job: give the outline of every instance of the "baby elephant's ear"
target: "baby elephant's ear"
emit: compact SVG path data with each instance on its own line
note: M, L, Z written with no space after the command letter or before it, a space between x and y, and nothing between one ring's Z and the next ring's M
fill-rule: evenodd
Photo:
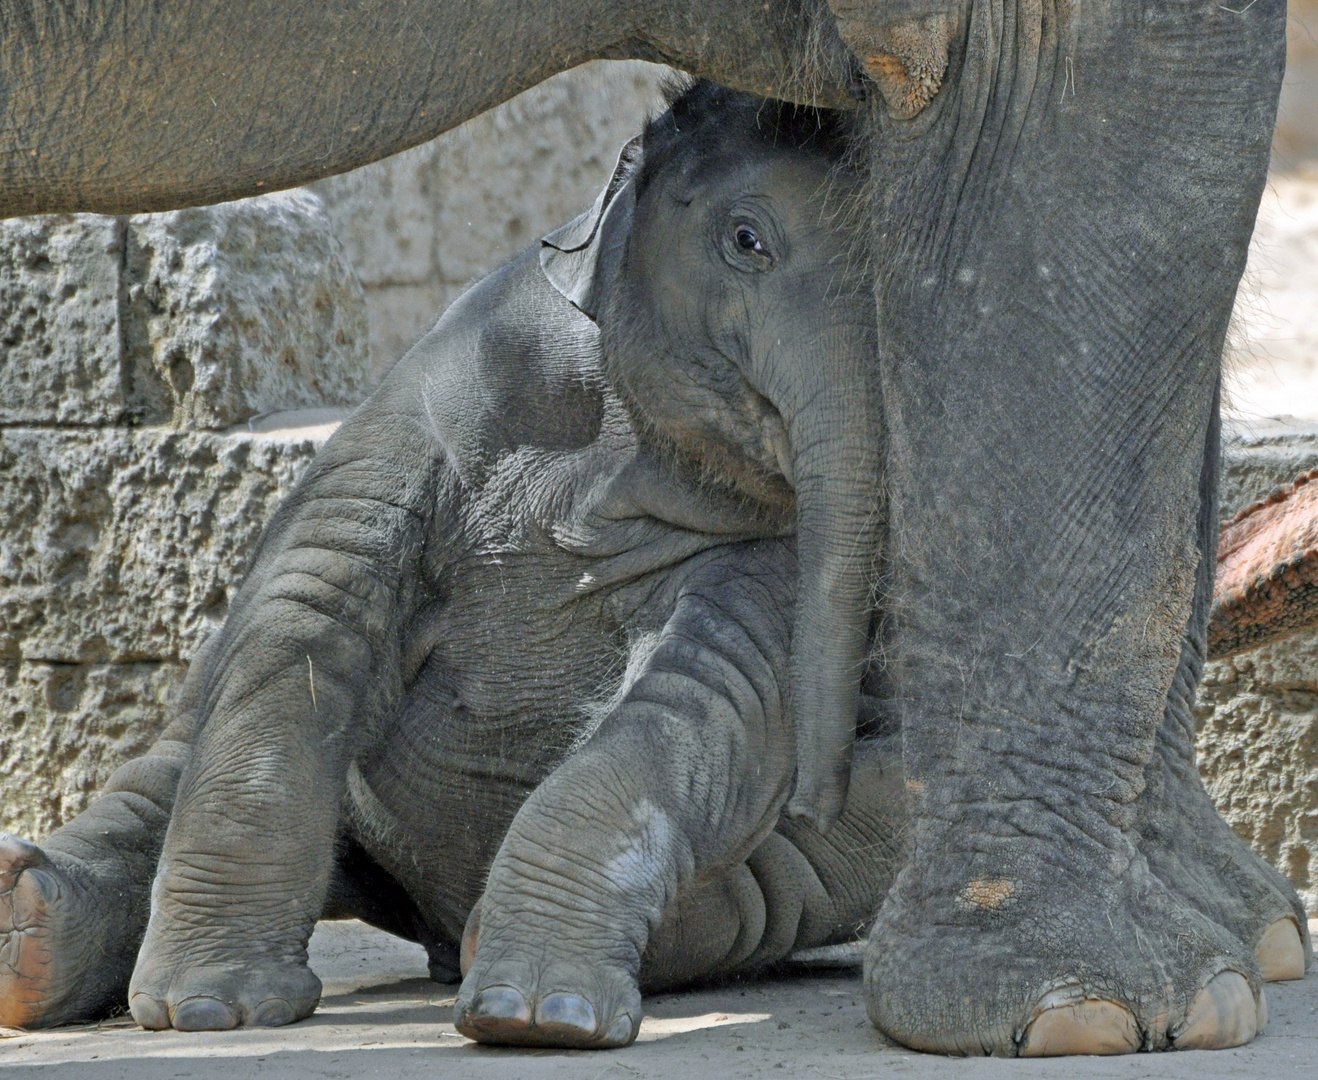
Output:
M600 270L621 245L629 227L635 201L634 186L629 181L641 156L641 136L636 136L623 147L609 181L589 210L542 239L540 262L547 279L563 296L590 318L595 319L598 311Z

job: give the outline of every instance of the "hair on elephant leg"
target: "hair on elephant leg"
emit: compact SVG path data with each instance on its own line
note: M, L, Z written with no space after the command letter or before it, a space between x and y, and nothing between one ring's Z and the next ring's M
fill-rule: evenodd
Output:
M1217 487L1220 458L1220 394L1209 429L1200 486L1199 552L1194 606L1152 757L1146 770L1144 790L1136 804L1141 850L1155 876L1177 896L1218 923L1252 949L1265 982L1302 978L1312 959L1305 909L1291 884L1236 835L1218 813L1205 788L1195 762L1194 696L1206 656L1207 628L1213 594L1219 529Z
M627 1045L635 1039L642 1016L638 980L647 943L676 894L702 876L733 875L714 897L739 926L756 904L752 869L735 869L771 832L789 790L794 762L792 725L783 708L796 566L785 544L767 542L718 548L691 570L659 643L619 706L582 747L539 786L518 812L494 860L481 906L474 953L454 1010L458 1029L479 1041L513 1045L604 1047ZM743 958L752 955L761 935L748 925L731 946ZM716 941L705 943L705 956L719 950Z

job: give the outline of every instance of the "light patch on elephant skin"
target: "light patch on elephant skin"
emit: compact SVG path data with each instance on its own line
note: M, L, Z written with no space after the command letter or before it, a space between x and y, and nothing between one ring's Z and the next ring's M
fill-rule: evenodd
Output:
M946 13L938 13L919 18L900 19L885 24L870 17L872 13L867 11L839 13L839 30L845 43L864 65L867 73L879 89L892 116L905 121L919 115L939 91L948 65L948 46L955 32L955 20Z
M1015 883L1009 879L997 879L981 878L969 882L957 896L957 905L963 909L1000 910L1012 902L1016 889Z
M668 817L661 809L644 800L632 809L632 828L621 838L625 846L604 866L604 874L609 882L627 894L637 897L643 896L663 874L671 850L672 831Z

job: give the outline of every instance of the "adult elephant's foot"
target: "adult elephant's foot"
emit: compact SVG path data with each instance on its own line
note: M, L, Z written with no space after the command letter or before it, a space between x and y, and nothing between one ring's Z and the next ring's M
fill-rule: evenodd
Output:
M915 1049L961 1055L1122 1054L1139 1050L1224 1048L1248 1043L1266 1024L1266 1006L1253 956L1220 927L1169 895L1138 860L1100 879L1053 865L1027 881L1012 874L956 873L956 869L916 855L885 903L866 950L865 979L870 1018L883 1033Z
M268 1027L285 1025L310 1016L319 1001L322 984L306 964L306 935L279 935L199 920L191 926L177 918L162 918L158 912L149 927L129 987L129 1006L133 1017L143 1028L188 1031L227 1030L242 1026Z
M106 913L123 904L113 889L99 890L93 875L76 860L57 852L48 853L32 843L7 834L0 834L0 1025L14 1027L44 1027L97 1018L122 999L132 959L116 960L116 948L125 930L122 909L112 921Z
M1304 908L1290 883L1235 835L1213 806L1188 753L1179 753L1170 745L1162 744L1148 767L1146 788L1137 803L1139 847L1153 873L1174 896L1222 926L1252 950L1264 981L1276 981L1302 978L1312 958Z
M643 1011L636 976L608 955L581 940L577 951L565 946L574 935L544 927L537 933L531 926L500 917L496 910L485 917L483 933L480 905L473 912L464 935L462 957L465 976L453 1010L456 1030L480 1042L502 1045L594 1049L619 1048L633 1043L639 1031Z

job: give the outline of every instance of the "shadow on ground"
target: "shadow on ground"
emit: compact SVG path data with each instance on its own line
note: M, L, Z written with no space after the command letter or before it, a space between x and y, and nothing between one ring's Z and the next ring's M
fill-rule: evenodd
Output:
M1271 1020L1266 1034L1247 1047L1230 1051L1024 1061L938 1058L914 1053L884 1042L865 1017L858 970L836 970L734 984L647 999L647 1016L637 1045L618 1052L500 1050L481 1047L458 1035L450 1022L454 989L429 982L421 948L352 922L320 924L312 942L312 965L326 984L321 1006L313 1018L287 1028L201 1034L142 1031L128 1020L43 1032L0 1031L0 1080L35 1074L50 1080L236 1080L264 1076L298 1080L369 1077L493 1080L670 1080L799 1077L846 1080L886 1077L939 1080L1015 1078L1179 1078L1185 1080L1291 1077L1318 1078L1318 973L1300 982L1268 986Z

